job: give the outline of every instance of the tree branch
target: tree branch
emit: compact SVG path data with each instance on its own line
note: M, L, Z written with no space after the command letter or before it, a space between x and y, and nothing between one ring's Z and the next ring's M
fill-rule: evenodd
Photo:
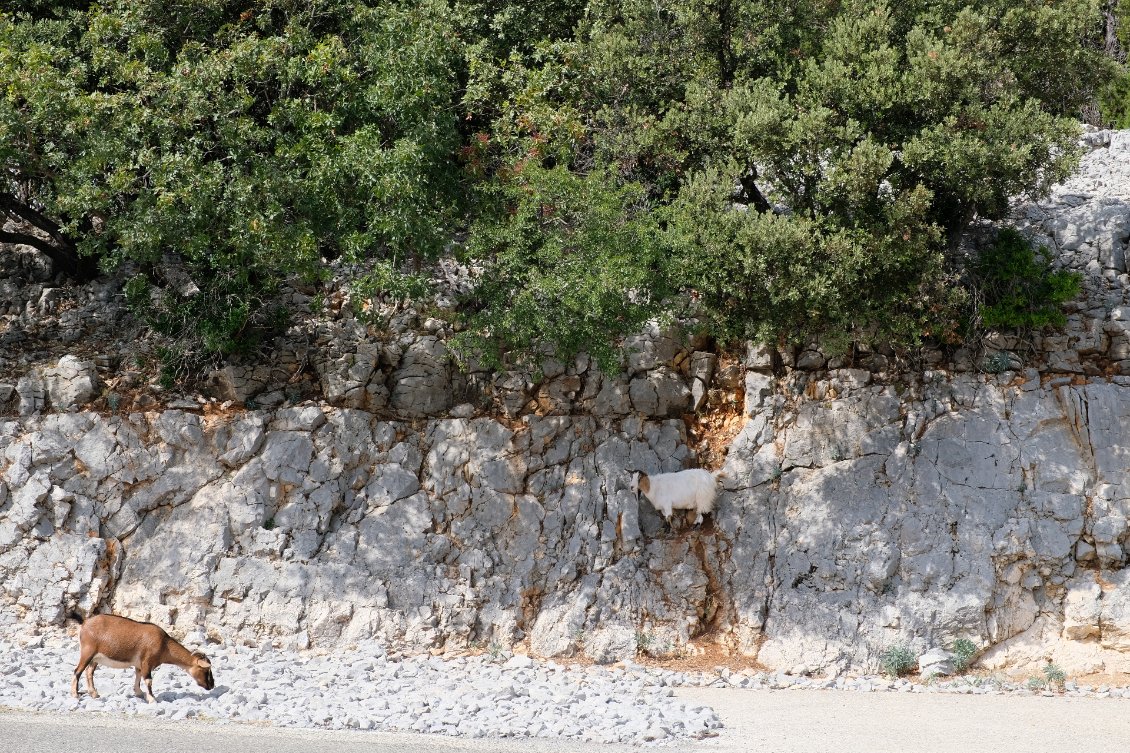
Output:
M80 256L74 248L60 248L37 236L26 233L11 232L0 230L0 243L26 245L44 254L51 260L56 273L63 273L80 280L92 279L95 275L97 267L93 259Z
M60 225L9 193L0 192L0 218L7 216L35 227L50 237L51 242L29 232L11 232L3 230L0 224L0 242L26 245L46 255L51 260L56 273L62 273L80 280L90 280L97 274L97 264L93 258L80 256L75 244L63 231Z
M57 264L65 264L69 261L64 252L41 238L30 234L9 232L0 230L0 243L23 245L31 247L50 257Z
M0 209L18 217L46 233L60 246L73 249L74 244L63 232L60 226L33 208L15 198L11 193L0 193Z

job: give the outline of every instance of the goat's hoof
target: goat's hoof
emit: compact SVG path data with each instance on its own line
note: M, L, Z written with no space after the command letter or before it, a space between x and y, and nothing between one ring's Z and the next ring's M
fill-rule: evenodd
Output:
M89 697L96 699L100 697L100 695L96 692L92 691L89 693Z

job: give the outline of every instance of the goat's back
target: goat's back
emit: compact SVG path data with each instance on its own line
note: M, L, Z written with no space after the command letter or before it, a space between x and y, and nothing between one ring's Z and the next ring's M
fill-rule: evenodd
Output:
M672 473L657 474L650 476L650 491L647 495L657 509L664 510L680 509L685 510L694 510L702 515L712 512L717 490L717 482L713 473L704 469L688 469Z
M91 645L100 654L111 660L135 664L143 653L152 656L162 652L169 637L163 629L151 623L146 623L115 615L99 614L87 618L82 624L79 634L80 646Z

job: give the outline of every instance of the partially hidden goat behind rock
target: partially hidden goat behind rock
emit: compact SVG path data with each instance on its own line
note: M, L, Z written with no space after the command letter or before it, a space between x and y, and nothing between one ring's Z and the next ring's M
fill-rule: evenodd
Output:
M135 621L124 617L106 614L93 615L84 620L77 612L69 616L79 623L80 658L73 675L71 694L77 698L79 678L85 671L87 691L92 698L99 697L93 683L93 673L98 665L119 669L133 667L135 671L134 694L141 696L141 681L144 677L146 687L145 698L150 703L156 702L152 690L152 671L162 664L171 664L183 669L203 688L210 691L215 687L210 661L203 653L190 651L155 624Z
M639 471L633 471L631 489L638 499L641 492L647 497L657 511L661 513L669 525L673 510L693 510L697 513L694 524L701 523L704 515L712 512L717 493L718 479L724 477L721 471L717 473L702 469L688 469L683 471L650 475Z

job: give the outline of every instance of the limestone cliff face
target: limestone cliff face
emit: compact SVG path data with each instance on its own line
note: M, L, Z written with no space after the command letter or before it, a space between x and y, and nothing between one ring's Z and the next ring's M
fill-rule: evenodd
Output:
M924 651L966 636L985 649L983 664L1021 668L1050 658L1070 672L1130 670L1130 448L1130 300L1125 255L1130 213L1120 194L1130 187L1130 136L1092 132L1093 150L1076 178L1039 203L1017 204L1015 223L1052 246L1061 263L1086 273L1086 297L1072 308L1067 329L1036 339L1035 357L1012 338L993 338L986 353L922 353L917 368L882 350L831 361L816 345L783 354L751 349L743 363L726 365L657 331L639 336L622 377L603 377L586 362L551 364L539 375L459 372L446 361L443 324L430 319L423 335L394 329L395 341L374 342L363 326L321 323L327 350L290 359L315 364L307 373L274 365L282 384L308 373L319 381L322 399L284 407L215 412L193 401L146 411L104 402L118 379L104 364L68 357L0 392L0 478L0 630L61 621L67 609L107 608L187 632L201 626L218 639L326 647L370 637L417 651L520 643L543 656L585 655L605 661L717 642L777 669L799 672L872 671L884 649L899 642ZM736 389L739 431L724 454L725 487L704 526L667 525L629 492L629 468L669 471L707 461L679 415L705 403L714 410ZM288 400L269 369L217 372L216 383L234 399L275 406Z
M591 417L530 417L509 426L492 419L437 419L415 424L381 421L360 410L305 406L210 420L183 410L109 417L93 413L56 414L0 424L3 464L0 539L0 623L57 623L68 608L104 607L188 631L198 626L227 639L327 646L374 636L410 650L526 642L535 654L613 659L681 650L687 642L720 641L773 667L794 671L866 670L891 643L907 642L924 650L964 635L987 647L989 665L1054 659L1071 669L1130 669L1130 587L1124 567L1130 538L1126 435L1130 428L1130 389L1117 383L929 373L920 383L874 384L864 372L844 370L815 383L817 390L844 390L837 399L790 401L781 396L755 412L731 447L725 469L730 478L711 522L671 529L629 493L627 467L675 470L688 458L683 422L628 419L610 426Z

